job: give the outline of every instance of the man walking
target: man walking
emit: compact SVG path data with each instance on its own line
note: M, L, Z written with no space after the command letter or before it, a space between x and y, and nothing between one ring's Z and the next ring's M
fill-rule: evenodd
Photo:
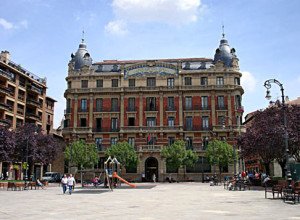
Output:
M73 187L75 184L75 180L73 176L72 175L71 173L70 176L68 178L67 183L69 190L69 194L71 195Z
M63 193L64 195L67 189L67 187L68 179L66 174L64 174L63 179L62 177L61 182L63 190Z

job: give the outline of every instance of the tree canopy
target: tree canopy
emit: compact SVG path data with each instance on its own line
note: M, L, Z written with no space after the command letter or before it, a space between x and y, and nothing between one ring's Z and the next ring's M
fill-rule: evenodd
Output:
M125 142L119 142L116 144L107 149L105 153L107 156L116 157L117 159L121 164L121 166L126 168L127 167L135 166L137 163L138 159L137 154L133 146L132 146L127 142L123 141Z
M27 123L22 126L17 128L15 131L11 131L6 128L0 128L0 159L3 161L7 161L16 162L25 161L27 157L29 164L38 163L42 163L47 164L51 163L57 154L57 151L60 146L58 144L55 140L52 135L44 135L41 129L34 124Z
M0 161L12 161L13 159L14 152L15 148L15 133L12 131L11 131L4 127L0 127Z
M237 155L238 154L234 155L234 151L232 146L226 142L224 141L217 140L213 140L209 142L209 143L205 153L208 160L211 165L213 165L215 164L219 166L221 173L221 167L228 166L228 164L232 163L234 159L235 156L237 157Z
M95 145L93 144L86 144L84 140L79 140L73 142L66 147L65 152L65 158L72 164L82 169L86 168L90 168L94 166L94 164L98 162L98 153Z
M191 150L186 150L185 143L185 142L181 140L176 140L173 144L169 146L165 146L162 150L161 155L166 158L166 162L169 167L173 170L177 170L180 166L184 165L189 166L194 166L198 159L198 157L196 153Z
M270 162L276 159L281 166L283 171L286 163L285 152L284 135L283 114L283 110L281 105L270 107L264 110L257 111L254 115L250 125L247 129L246 133L242 134L239 140L239 144L242 150L242 156L250 158L257 157L258 156L263 162L265 164L267 173L269 173L269 166ZM298 161L300 161L300 144L299 140L300 136L300 106L286 106L287 118L287 126L289 151L292 156ZM284 171L282 174L284 175Z

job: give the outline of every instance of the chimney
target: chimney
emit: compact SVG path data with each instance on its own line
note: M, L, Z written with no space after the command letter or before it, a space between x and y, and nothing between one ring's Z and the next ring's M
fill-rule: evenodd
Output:
M9 52L5 50L6 51L1 51L0 60L1 61L8 64L10 59L10 53Z

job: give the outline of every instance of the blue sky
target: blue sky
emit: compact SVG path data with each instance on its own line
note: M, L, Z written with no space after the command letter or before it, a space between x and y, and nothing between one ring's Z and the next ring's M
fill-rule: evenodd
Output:
M76 51L80 42L83 28L85 32L85 39L94 62L106 59L140 59L202 57L212 58L221 38L222 30L221 25L224 22L226 37L230 45L236 49L241 71L243 74L242 81L245 91L243 102L245 113L264 108L268 105L265 95L264 81L271 78L276 78L284 85L285 93L291 99L295 99L300 96L300 63L299 59L300 21L300 1L296 0L203 0L75 0L13 0L1 0L0 13L0 50L8 50L11 54L11 59L41 77L47 77L48 95L57 100L55 114L55 128L60 124L65 106L63 94L66 87L67 66L71 53ZM280 97L280 89L274 85L271 90L274 100Z

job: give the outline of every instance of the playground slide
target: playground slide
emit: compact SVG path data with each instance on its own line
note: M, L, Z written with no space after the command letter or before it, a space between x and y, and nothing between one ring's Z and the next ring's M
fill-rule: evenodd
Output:
M130 183L124 179L119 176L118 176L116 172L114 172L113 175L114 178L117 178L121 181L133 188L136 188L136 185L131 183Z

